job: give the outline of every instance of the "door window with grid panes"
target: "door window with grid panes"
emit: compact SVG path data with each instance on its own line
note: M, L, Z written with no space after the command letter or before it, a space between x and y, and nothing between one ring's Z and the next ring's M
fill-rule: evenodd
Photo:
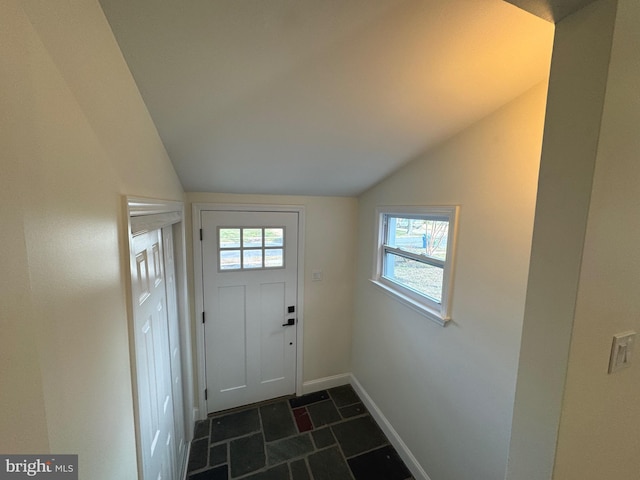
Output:
M284 268L285 227L219 227L218 232L218 244L219 248L218 257L219 272L231 271L263 269Z

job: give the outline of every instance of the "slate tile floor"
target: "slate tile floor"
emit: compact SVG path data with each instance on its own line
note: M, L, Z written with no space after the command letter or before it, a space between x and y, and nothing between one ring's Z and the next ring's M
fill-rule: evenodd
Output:
M366 409L350 385L346 385L296 398L281 399L218 414L196 424L188 468L188 480L412 480L411 474Z

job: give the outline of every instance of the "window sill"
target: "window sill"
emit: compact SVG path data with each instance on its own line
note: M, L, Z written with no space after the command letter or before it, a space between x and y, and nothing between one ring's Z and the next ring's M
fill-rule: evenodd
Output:
M416 312L441 326L445 326L451 319L442 317L439 312L434 310L419 302L403 294L375 279L370 279L370 281L388 295Z

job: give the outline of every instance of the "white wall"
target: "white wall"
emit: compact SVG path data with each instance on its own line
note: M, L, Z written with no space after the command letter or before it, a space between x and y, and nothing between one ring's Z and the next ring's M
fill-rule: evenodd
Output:
M132 395L124 281L128 273L128 260L124 253L126 230L121 194L182 200L182 189L97 1L50 2L45 0L0 1L0 119L2 222L3 247L1 251L2 307L0 348L0 450L4 453L60 453L79 454L81 477L94 480L137 479Z
M187 209L194 203L270 204L277 205L300 205L305 207L305 251L304 324L304 372L303 381L307 382L350 372L351 326L353 315L353 283L356 259L357 199L349 197L276 196L270 195L242 195L207 193L186 193ZM191 248L192 242L189 237L188 264L191 271L189 276L192 281L193 258ZM312 281L312 269L323 271L323 281ZM191 228L188 224L188 235L191 236Z
M636 480L640 474L640 409L637 404L640 397L640 354L637 345L631 368L610 375L606 373L613 335L630 330L640 332L640 99L639 91L640 79L640 3L636 0L618 0L604 106L598 144L592 192L579 283L553 479L562 480L605 479Z
M491 480L503 477L505 472L526 287L547 86L539 85L524 95L440 146L415 160L360 197L358 229L358 266L356 284L356 313L354 322L352 368L356 377L396 430L432 480ZM400 304L368 281L372 274L375 206L461 204L451 325L441 327Z
M616 8L615 0L602 0L594 3L559 22L556 26L542 154L528 285L507 478L515 480L547 480L552 477L560 417L562 406L570 345L577 332L574 317L581 302L577 304L578 286L584 275L583 249L598 148ZM598 349L591 349L592 359L577 370L591 374L591 368L605 372L611 337L601 335L590 344L601 342ZM585 462L584 476L569 474L556 476L560 480L579 478L615 478L608 475L594 475ZM590 431L584 423L572 435L597 438L600 432ZM594 301L604 301L608 309L615 308L607 298L607 291L603 290ZM618 234L601 255L607 255L617 249ZM574 398L571 408L579 408L582 399ZM588 455L592 462L599 456L592 453ZM583 385L588 391L591 387L590 381ZM583 461L587 460L586 450L581 456ZM601 276L590 270L589 276Z

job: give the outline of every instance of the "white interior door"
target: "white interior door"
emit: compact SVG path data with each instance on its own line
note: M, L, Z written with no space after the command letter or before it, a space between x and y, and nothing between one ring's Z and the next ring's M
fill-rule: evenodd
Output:
M174 430L174 443L176 455L176 479L181 478L181 466L185 464L186 448L187 444L186 437L186 429L184 411L182 361L177 295L176 272L172 226L162 228L162 244L164 252L164 266L166 290L170 361L171 385L173 404Z
M174 440L174 413L173 409L167 310L167 297L165 287L163 250L160 229L133 237L133 252L136 264L132 266L132 290L134 305L134 328L139 420L144 479L148 480L175 479L177 470Z
M298 212L265 212L201 211L205 353L207 392L207 410L212 412L295 393L296 355Z

